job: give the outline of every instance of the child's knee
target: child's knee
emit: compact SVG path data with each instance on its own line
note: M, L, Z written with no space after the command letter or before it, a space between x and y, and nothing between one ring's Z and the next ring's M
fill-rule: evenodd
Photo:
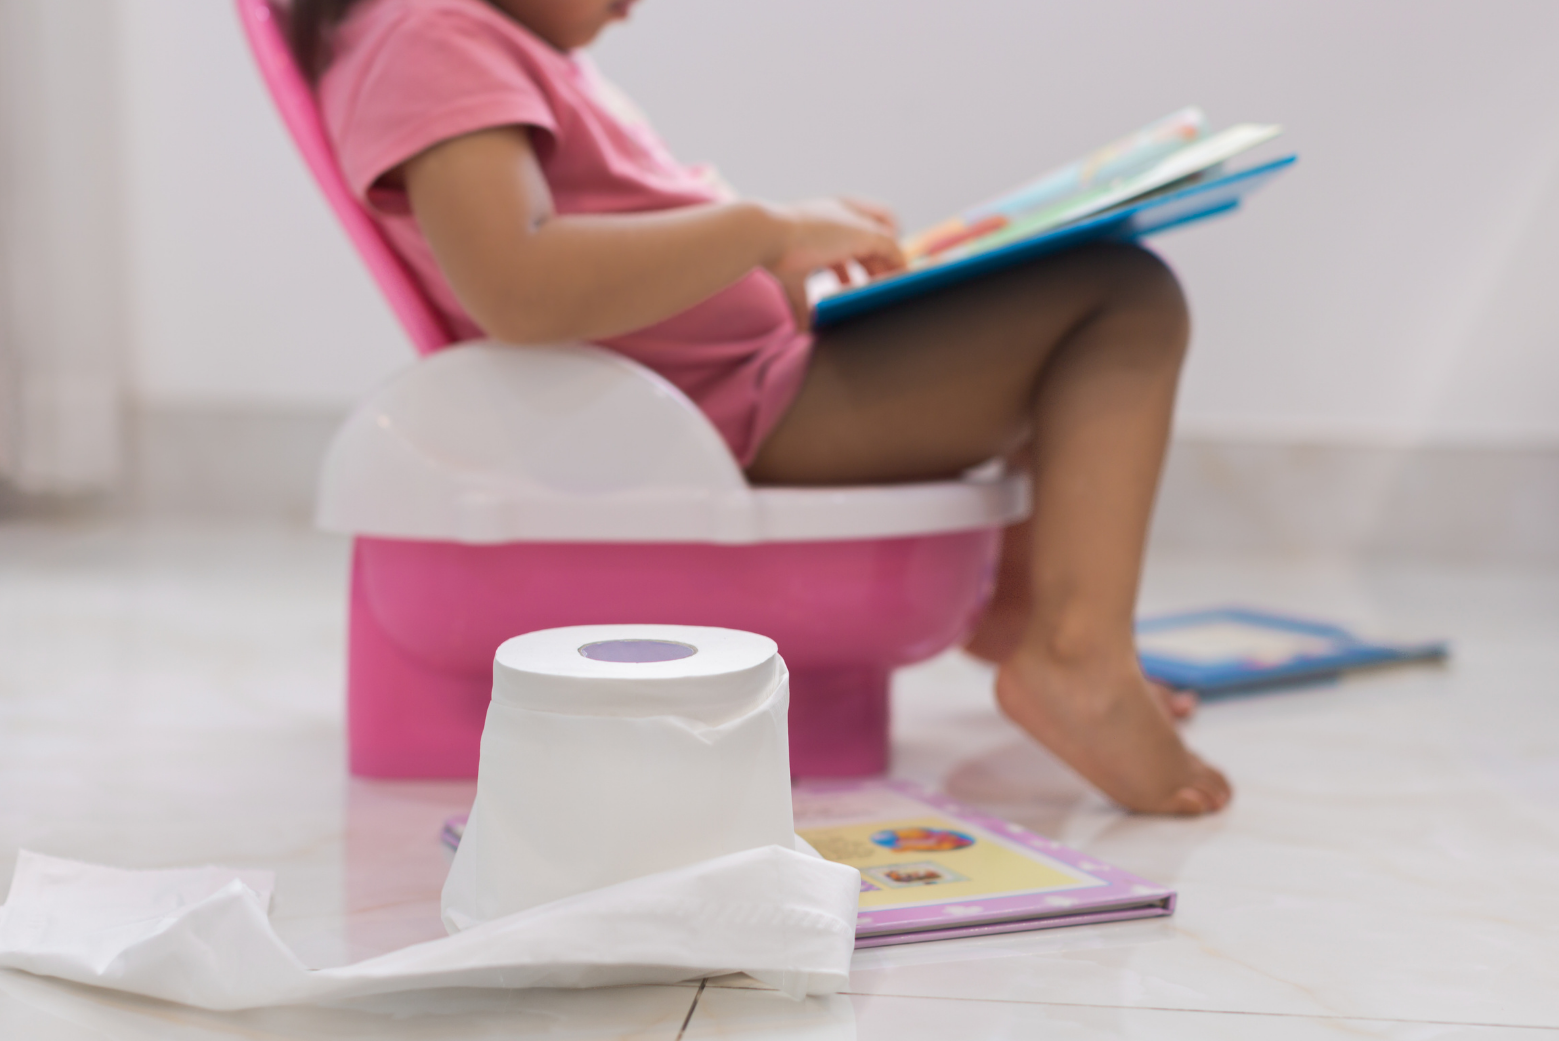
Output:
M1135 243L1107 243L1096 247L1100 261L1107 271L1112 290L1119 295L1138 301L1155 304L1169 311L1185 312L1186 302L1179 280L1167 263L1155 253Z
M1183 352L1189 337L1190 317L1186 297L1177 276L1165 261L1153 252L1133 243L1112 243L1099 246L1096 262L1102 265L1107 304L1151 322L1162 335L1154 338L1168 348Z

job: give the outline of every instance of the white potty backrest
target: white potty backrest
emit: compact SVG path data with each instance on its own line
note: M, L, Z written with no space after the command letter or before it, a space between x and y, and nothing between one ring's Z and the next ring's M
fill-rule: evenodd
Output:
M336 435L323 467L317 520L325 530L380 537L480 544L511 542L693 542L740 543L901 537L1000 526L1023 517L1027 507L1025 480L993 473L949 481L859 487L751 488L715 427L685 395L658 375L621 355L592 346L526 347L470 343L440 351L407 367L356 409Z
M681 392L656 374L613 352L591 346L523 347L476 343L443 350L406 368L355 410L329 447L322 477L317 521L326 530L390 537L476 543L515 541L745 541L754 537L753 499L742 473L714 426Z

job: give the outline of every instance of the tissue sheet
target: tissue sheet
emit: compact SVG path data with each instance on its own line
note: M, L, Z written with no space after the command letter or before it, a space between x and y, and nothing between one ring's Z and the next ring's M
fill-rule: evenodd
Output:
M794 844L787 737L788 673L774 641L760 635L722 628L663 625L594 625L531 632L503 643L495 657L493 696L484 728L475 801L442 895L443 918L451 932L564 897L745 850Z
M0 966L222 1011L286 1004L325 1004L390 992L441 987L572 987L675 982L742 970L793 996L834 993L845 985L853 944L859 877L855 870L788 847L766 846L643 877L482 923L456 934L341 968L309 971L281 941L266 918L270 884L266 874L219 868L129 871L20 852L7 904L0 908Z

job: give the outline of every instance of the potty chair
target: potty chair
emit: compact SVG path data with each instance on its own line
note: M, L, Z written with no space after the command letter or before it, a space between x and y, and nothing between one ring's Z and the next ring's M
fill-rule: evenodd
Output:
M496 647L509 637L536 629L594 623L638 622L722 626L761 633L775 639L791 671L790 756L796 776L858 776L882 772L888 765L888 684L893 669L937 654L967 634L989 595L1001 528L1025 516L1025 481L987 469L955 481L855 487L752 487L710 421L677 387L627 357L590 345L453 344L439 317L343 182L314 103L266 0L237 0L240 16L266 83L308 166L423 358L401 371L354 410L327 450L316 515L321 528L353 535L347 701L351 772L370 777L475 777Z

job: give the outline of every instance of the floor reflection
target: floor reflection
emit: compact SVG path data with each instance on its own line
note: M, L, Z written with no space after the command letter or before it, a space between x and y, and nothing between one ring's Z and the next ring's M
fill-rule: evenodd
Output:
M356 961L445 936L439 909L440 895L451 857L440 841L440 831L447 817L468 812L475 793L475 781L388 781L353 778L348 787L345 853L345 931L351 960Z

